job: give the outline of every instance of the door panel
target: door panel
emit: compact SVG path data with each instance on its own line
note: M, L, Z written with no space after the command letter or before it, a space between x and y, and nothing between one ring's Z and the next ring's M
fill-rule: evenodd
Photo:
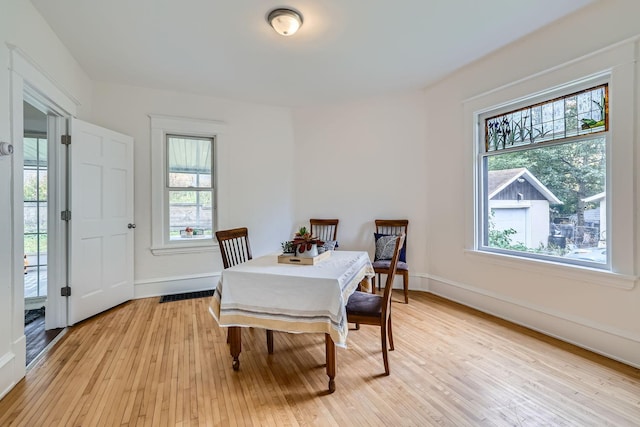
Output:
M133 138L72 118L70 124L72 139L70 150L70 267L69 284L71 291L69 302L69 324L74 324L133 298L133 255L134 229L129 229L128 224L133 222Z

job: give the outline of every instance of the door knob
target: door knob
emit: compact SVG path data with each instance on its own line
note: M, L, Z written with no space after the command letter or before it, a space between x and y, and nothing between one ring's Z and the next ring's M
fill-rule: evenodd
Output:
M130 229L135 229L136 227L137 226L133 223L129 223L127 227Z

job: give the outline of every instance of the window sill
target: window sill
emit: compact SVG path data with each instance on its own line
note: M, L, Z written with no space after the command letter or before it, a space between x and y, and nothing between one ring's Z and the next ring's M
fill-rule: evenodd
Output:
M159 256L179 254L187 254L207 252L219 252L219 245L215 242L208 241L206 242L187 242L181 241L177 243L169 245L149 248L154 256Z
M612 287L627 290L633 290L639 277L629 275L621 274L606 270L591 268L583 266L556 263L546 260L530 259L504 254L465 249L465 255L480 259L484 262L511 268L515 268L539 274L547 274L572 280L576 280L607 287Z

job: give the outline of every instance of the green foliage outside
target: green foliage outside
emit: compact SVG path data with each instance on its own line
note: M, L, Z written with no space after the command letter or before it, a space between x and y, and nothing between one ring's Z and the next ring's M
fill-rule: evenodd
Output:
M47 178L46 171L40 173L40 180L38 183L37 175L33 169L24 173L24 192L23 196L25 201L47 201Z
M488 157L488 164L489 170L499 170L525 167L564 203L553 206L551 212L551 221L556 217L566 217L577 214L578 219L576 225L584 225L584 210L595 206L588 206L584 203L583 199L605 191L606 163L606 149L605 138L601 137L583 141L547 146L541 143L539 147Z
M29 255L38 253L38 242L37 235L33 234L29 234L24 236L24 253ZM47 234L40 234L40 253L47 253L47 245L48 241Z

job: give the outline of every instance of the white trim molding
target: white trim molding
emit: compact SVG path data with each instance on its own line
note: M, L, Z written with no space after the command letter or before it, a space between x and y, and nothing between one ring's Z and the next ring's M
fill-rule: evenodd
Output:
M157 114L150 114L151 134L151 207L152 216L151 231L152 240L150 249L153 255L169 255L183 253L189 253L215 250L217 243L214 239L170 242L165 235L164 229L168 221L168 211L165 201L164 189L166 161L165 139L168 134L175 134L199 137L215 138L216 146L220 144L226 131L226 126L225 122L204 119L169 116ZM214 186L217 182L216 176L219 162L215 159ZM214 208L217 213L217 202L214 200ZM217 215L214 215L214 229L216 219ZM214 194L218 191L214 188Z
M220 276L220 272L215 272L211 273L192 275L174 276L142 280L134 282L134 299L154 297L181 293L215 289Z

